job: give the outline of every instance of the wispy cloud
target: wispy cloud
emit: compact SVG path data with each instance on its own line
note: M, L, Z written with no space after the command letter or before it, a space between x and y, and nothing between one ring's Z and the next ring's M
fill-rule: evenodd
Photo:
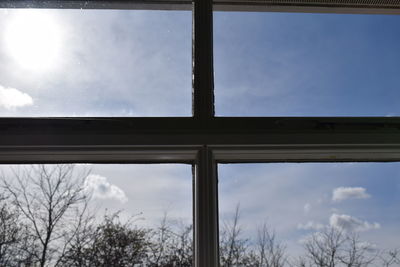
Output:
M323 224L312 221L310 221L304 224L298 224L297 228L300 230L322 230L325 226Z
M115 199L123 203L127 201L128 201L128 199L123 190L116 186L108 182L106 177L94 174L90 174L86 179L84 185L85 189L92 193L94 198L107 199Z
M24 93L14 88L6 88L0 85L0 107L2 107L6 109L14 109L20 107L26 106L33 105L33 100L31 96L26 93Z
M330 226L345 231L351 232L355 231L359 232L362 231L366 231L380 228L380 224L375 222L376 223L369 223L369 222L358 219L349 215L342 214L340 215L336 214L332 214L330 218Z
M366 189L362 187L339 187L333 190L332 200L336 202L339 202L348 199L365 199L370 197L370 195L366 193Z
M306 203L303 208L304 213L309 213L311 209L311 204L310 203Z

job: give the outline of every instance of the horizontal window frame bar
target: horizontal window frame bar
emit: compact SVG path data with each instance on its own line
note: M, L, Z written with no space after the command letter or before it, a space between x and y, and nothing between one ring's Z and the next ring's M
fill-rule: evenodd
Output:
M0 1L0 8L28 8L61 9L107 9L114 10L112 9L125 10L186 10L188 11L192 9L192 1L184 0L113 0L90 0L86 1L60 0L7 0L3 1Z
M28 163L33 164L38 163L42 164L49 163L100 163L105 164L122 163L134 163L138 164L145 163L151 164L164 163L173 163L194 164L197 159L198 150L202 147L178 146L180 147L168 146L160 146L156 147L152 146L104 146L101 145L97 146L24 146L0 147L0 164L23 164Z
M366 0L329 1L325 0L264 0L214 0L213 11L244 11L267 12L323 13L361 14L400 14L400 4L393 0L380 1ZM6 0L0 2L0 8L45 8L68 9L121 9L144 10L192 10L193 1L183 0L103 0L86 1L58 0Z
M167 163L179 162L192 163L199 148L205 146L212 148L216 159L223 162L316 161L397 161L400 157L400 118L396 117L343 118L339 117L269 118L239 118L219 117L205 120L199 120L192 118L41 118L34 119L20 118L0 119L0 163L45 162L67 162L110 163L114 162Z
M260 163L283 162L296 162L300 163L309 162L394 162L400 160L400 145L353 145L337 144L335 145L299 145L295 146L291 145L248 146L250 147L242 146L238 147L232 146L222 147L224 146L212 146L209 148L213 150L215 160L219 163Z
M217 117L204 120L199 120L192 118L58 118L44 119L4 118L0 119L0 147L19 147L84 146L162 146L237 145L269 145L273 144L300 145L315 144L319 145L328 144L357 144L361 145L400 144L400 117L328 118L321 117L287 118L282 117L270 118L261 117L257 118L248 117L244 118Z
M344 131L358 129L362 130L393 129L400 130L400 116L368 117L364 116L358 117L352 117L347 117L212 117L203 119L197 119L193 117L34 117L30 118L18 117L0 117L0 132L10 131L15 132L19 131L26 132L27 129L37 131L50 130L56 132L87 132L101 130L132 132L165 132L200 131L216 131L221 132L224 128L226 132L236 131L245 131L249 130L269 131L308 130L312 129Z
M30 147L26 146L0 147L0 164L30 164L73 163L91 163L112 164L116 163L149 164L170 163L195 164L198 160L198 156L204 148L212 153L212 158L218 163L261 163L284 162L389 162L400 161L400 144L388 144L384 145L370 144L328 144L296 145L276 144L274 145L222 145L182 146L79 146L70 147L44 146Z
M400 4L398 1L390 0L383 1L371 0L349 0L345 1L329 0L259 0L214 0L214 11L245 11L268 12L283 12L306 13L331 13L354 14L400 14Z

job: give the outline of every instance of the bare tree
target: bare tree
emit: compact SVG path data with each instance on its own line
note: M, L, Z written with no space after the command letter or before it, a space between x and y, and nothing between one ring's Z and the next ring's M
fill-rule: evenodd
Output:
M7 177L3 174L1 178L4 190L10 195L12 202L21 214L22 221L28 226L36 247L38 251L31 251L34 257L41 267L51 262L57 261L57 257L60 257L60 247L58 243L65 238L67 226L76 219L76 213L83 204L88 200L89 196L85 191L83 185L84 179L89 173L85 172L80 175L76 175L74 171L74 165L34 165L29 167L14 169L12 177Z
M347 235L344 246L341 250L341 254L338 256L339 260L344 266L349 267L364 267L368 266L373 263L376 257L376 253L372 253L373 249L371 245L365 242L361 242L358 235L354 233L351 233Z
M220 264L225 267L238 266L265 267L285 267L288 263L288 257L286 253L286 247L277 241L275 231L271 230L265 222L257 229L257 235L254 243L250 238L242 238L242 227L240 223L240 206L238 203L231 221L225 222L220 237L221 237L220 246Z
M286 250L285 246L280 243L276 242L276 236L275 232L270 230L265 222L261 227L258 227L257 232L257 238L255 250L254 256L255 255L252 266L267 267L282 267L286 265L287 261Z
M333 227L326 227L325 229L312 235L309 239L305 241L304 246L308 260L308 262L303 260L302 265L307 266L305 265L320 267L335 267L339 266L352 267L366 267L371 265L376 258L377 254L372 248L370 244L360 241L358 235L354 233L348 233Z
M292 267L311 267L312 265L309 260L305 257L303 256L299 256L299 257L289 262L289 266Z
M247 256L248 239L242 238L242 228L239 222L240 220L240 206L238 203L236 206L234 215L231 222L226 222L223 227L220 237L220 262L221 266L227 267L234 266L245 266L248 259Z
M85 256L87 253L87 249L91 246L95 239L96 228L95 221L95 217L93 213L88 210L88 203L86 202L82 209L76 211L76 219L65 232L65 234L61 251L60 256L54 266L59 266L80 267L87 266L88 262Z
M168 244L171 237L172 232L168 224L168 217L166 211L163 217L160 222L160 226L151 232L152 236L151 238L152 240L150 247L150 250L148 258L148 262L150 266L160 266L164 263L169 261L169 248Z
M193 241L192 237L193 229L192 225L179 224L171 222L168 218L167 213L165 213L159 225L156 229L151 230L152 235L151 238L151 243L149 248L148 261L148 266L171 266L190 267L193 263Z
M7 204L0 200L2 204L0 208L0 266L4 266L11 265L16 252L18 253L18 249L16 249L17 244L18 244L21 232L20 226L18 224L19 214L9 208Z
M342 231L336 229L336 228L331 227L319 232L315 233L305 242L304 247L306 251L306 255L314 266L321 267L333 267L337 266L338 262L340 249L343 245L346 239Z
M69 266L73 267L96 266L135 266L166 267L173 266L192 267L193 254L192 225L173 223L165 215L156 229L136 227L132 220L122 224L117 213L106 217L96 225L94 215L88 211L90 195L84 188L84 180L89 172L76 173L73 165L37 165L28 167L14 169L11 175L1 175L0 179L3 191L0 196L0 266ZM243 228L240 222L240 207L238 203L232 218L223 225L220 237L220 263L222 267L284 267L288 265L298 267L366 267L379 263L373 266L392 267L400 265L400 253L398 249L383 251L374 250L368 243L361 242L357 234L342 231L333 227L327 227L320 232L315 233L304 243L305 255L290 264L285 245L277 241L276 234L265 223L258 227L256 237L253 241L243 236Z
M382 266L383 267L400 266L400 249L391 249L393 250L384 251L383 250L379 256L379 259Z
M30 254L27 251L28 246L25 246L28 241L28 235L26 230L26 226L20 222L20 215L17 209L13 207L7 201L7 197L2 197L0 200L0 266L16 266L24 262L28 259Z
M193 264L193 238L192 240L193 229L192 225L186 225L181 222L172 232L171 239L170 241L172 250L170 250L172 255L171 260L172 265L174 266L187 267L191 267Z
M74 250L73 252L78 253L69 258L73 261L69 261L67 266L90 266L107 267L111 266L118 267L137 266L143 264L145 261L149 243L148 230L135 226L132 220L121 222L119 218L119 212L118 212L111 215L112 216L105 215L104 219L96 228L92 235L91 241L80 250Z

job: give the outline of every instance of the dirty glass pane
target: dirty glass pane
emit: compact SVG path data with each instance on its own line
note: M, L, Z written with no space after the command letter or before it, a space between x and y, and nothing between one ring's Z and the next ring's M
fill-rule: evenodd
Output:
M0 9L0 117L64 116L191 116L191 11L94 10L39 9Z
M214 12L214 40L216 112L218 116L398 116L400 112L400 77L398 73L400 66L400 32L399 28L400 16L392 15L319 14L293 13L243 12Z
M400 163L271 163L269 164L222 164L218 166L219 176L220 259L222 266L341 266L369 266L373 267L392 266L400 266L400 192Z
M192 266L192 174L190 165L167 164L157 165L81 164L49 165L0 165L0 239L1 249L0 262L4 266Z

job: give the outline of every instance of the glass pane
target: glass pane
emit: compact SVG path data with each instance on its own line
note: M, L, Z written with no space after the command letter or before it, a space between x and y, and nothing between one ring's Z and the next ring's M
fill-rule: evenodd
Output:
M92 10L12 9L0 9L0 116L46 116L191 116L191 11Z
M369 266L373 267L392 266L400 266L400 176L400 163L273 163L269 164L251 164L219 165L220 248L221 266L272 266L281 267L285 266L308 267L335 266Z
M398 48L400 44L399 26L400 16L394 15L307 14L283 13L215 12L214 16L216 112L218 116L398 116L400 112L400 97L399 84L400 54Z
M192 266L192 174L190 165L109 165L68 164L70 165L0 165L1 198L0 203L0 240L1 248L0 261L3 266Z

